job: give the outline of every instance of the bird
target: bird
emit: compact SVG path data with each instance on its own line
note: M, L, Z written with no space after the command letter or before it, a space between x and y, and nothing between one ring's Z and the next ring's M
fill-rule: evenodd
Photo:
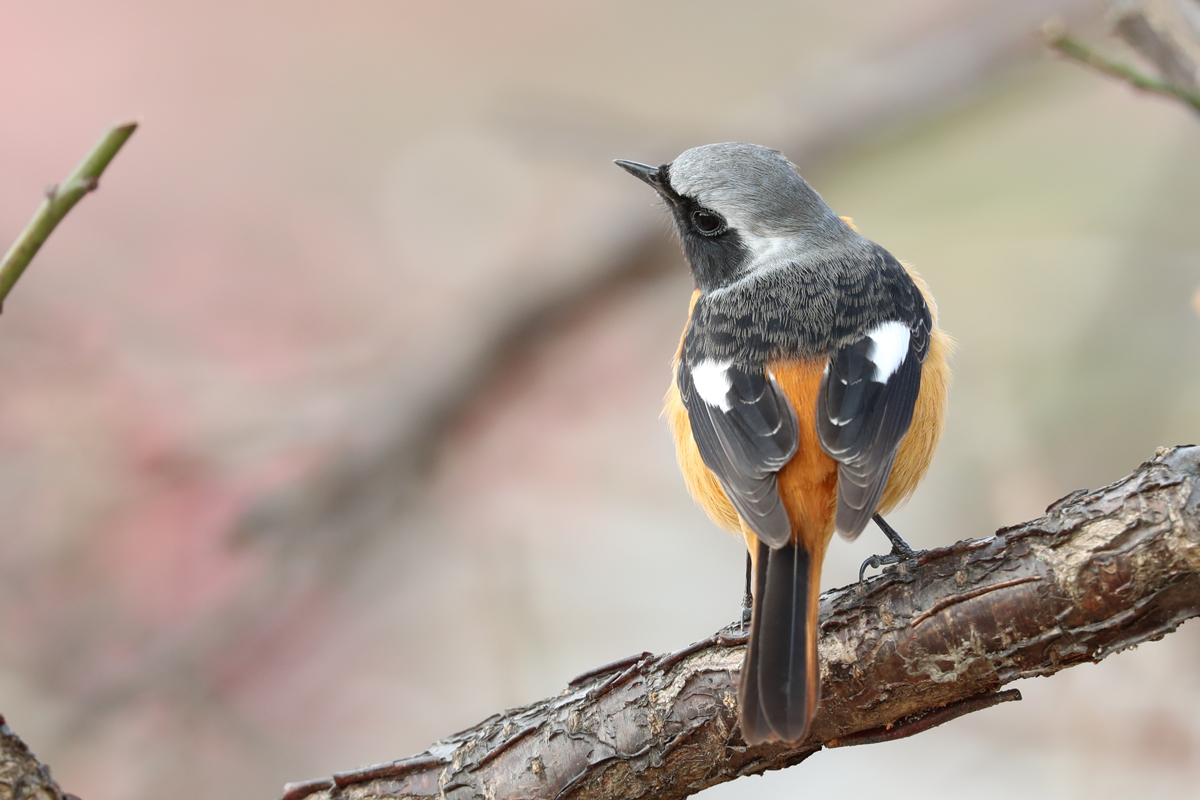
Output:
M744 538L747 549L748 641L738 681L739 728L747 745L776 741L794 744L807 739L820 698L817 618L821 565L834 531L853 541L873 518L892 542L891 554L867 560L877 565L899 562L913 554L882 516L909 498L928 469L942 431L949 383L951 339L937 325L937 308L924 279L882 247L860 234L850 219L838 216L780 151L753 144L730 142L694 147L659 167L620 159L614 163L654 188L670 213L695 284L664 407L686 485L697 502L720 527Z

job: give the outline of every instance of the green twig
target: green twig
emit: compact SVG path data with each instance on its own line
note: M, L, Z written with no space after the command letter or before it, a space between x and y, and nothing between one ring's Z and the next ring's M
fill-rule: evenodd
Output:
M80 199L98 187L99 178L117 153L136 129L138 122L128 122L111 127L101 138L79 165L62 183L48 187L42 205L0 262L0 308L14 285L40 248L61 220Z
M1050 29L1045 32L1048 45L1066 56L1106 74L1122 79L1136 89L1173 98L1189 105L1193 111L1200 113L1200 95L1176 84L1151 77L1130 66L1107 59L1092 51L1085 45L1059 30Z

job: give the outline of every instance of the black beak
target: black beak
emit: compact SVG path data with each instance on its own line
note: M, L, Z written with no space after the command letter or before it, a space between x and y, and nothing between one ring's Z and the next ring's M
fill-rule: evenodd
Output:
M664 188L661 176L661 168L648 165L632 161L618 159L614 161L615 164L659 191L662 192Z

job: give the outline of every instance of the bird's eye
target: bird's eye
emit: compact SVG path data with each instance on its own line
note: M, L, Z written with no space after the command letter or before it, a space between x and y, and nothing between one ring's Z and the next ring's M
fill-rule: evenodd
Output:
M704 209L696 209L691 216L691 220L696 229L702 234L708 236L714 236L724 232L725 226L724 220L718 215Z

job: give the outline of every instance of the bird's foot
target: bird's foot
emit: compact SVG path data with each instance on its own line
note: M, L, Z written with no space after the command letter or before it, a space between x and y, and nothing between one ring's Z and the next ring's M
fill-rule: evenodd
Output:
M883 555L874 555L864 561L860 568L859 577L860 585L864 579L865 571L869 568L880 568L916 559L917 554L884 519L880 514L874 514L873 519L893 545L890 553Z
M859 583L863 582L866 570L869 568L880 568L909 561L915 559L916 553L910 547L902 551L897 548L893 548L891 552L885 555L874 555L866 559L860 567L859 578Z

